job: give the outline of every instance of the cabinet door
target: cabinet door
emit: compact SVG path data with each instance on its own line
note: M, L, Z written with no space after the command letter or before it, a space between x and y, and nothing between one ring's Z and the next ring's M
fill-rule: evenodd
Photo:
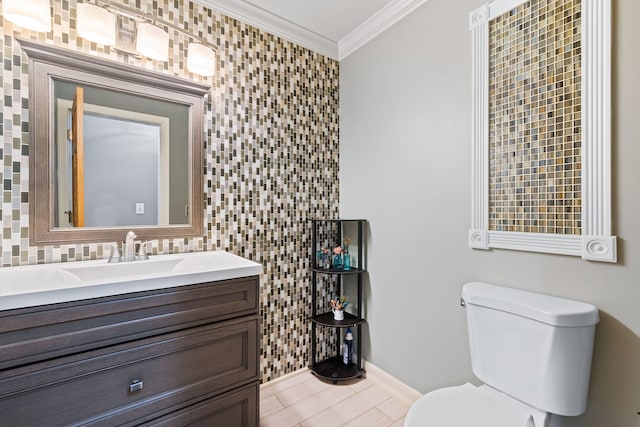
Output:
M227 427L257 427L259 422L258 401L259 386L257 382L242 388L202 402L148 423L144 426L163 427L183 426L200 427L210 427L214 426Z
M98 426L131 425L160 416L257 380L259 371L257 349L258 318L254 316L248 320L232 320L146 339L6 371L0 377L0 424L10 426L52 426L87 425Z

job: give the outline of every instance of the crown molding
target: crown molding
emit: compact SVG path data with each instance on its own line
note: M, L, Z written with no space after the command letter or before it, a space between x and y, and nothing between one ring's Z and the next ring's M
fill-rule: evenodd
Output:
M403 18L429 0L397 0L391 2L367 20L338 42L338 59L342 60Z
M219 12L223 14L261 29L333 59L342 60L375 37L409 14L428 0L393 0L338 42L329 39L244 0L195 0L196 2Z
M326 38L294 23L271 13L266 10L241 0L195 0L196 2L219 12L230 17L234 18L295 43L333 59L338 59L338 46L337 42Z

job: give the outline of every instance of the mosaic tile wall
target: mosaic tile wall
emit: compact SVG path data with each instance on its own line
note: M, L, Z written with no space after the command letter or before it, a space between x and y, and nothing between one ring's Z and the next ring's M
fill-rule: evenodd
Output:
M489 195L489 230L581 235L581 23L580 0L532 0L490 22L489 41L490 86L489 91L489 154L490 158Z
M3 102L0 114L1 160L0 178L3 184L0 227L0 250L3 267L39 263L76 261L103 257L103 243L29 247L29 96L27 60L14 37L19 36L136 65L145 68L211 83L212 89L207 105L205 151L205 234L203 238L153 241L153 254L223 249L261 263L265 269L261 278L262 356L261 361L263 382L307 366L309 358L310 273L310 217L338 216L338 94L339 68L337 62L189 1L143 0L110 2L138 9L183 28L188 33L207 40L217 51L217 68L215 76L209 79L189 74L184 68L188 35L165 27L171 36L170 61L163 63L130 57L79 38L75 30L75 1L53 0L53 31L45 34L21 29L0 18L0 57L3 67L1 81Z

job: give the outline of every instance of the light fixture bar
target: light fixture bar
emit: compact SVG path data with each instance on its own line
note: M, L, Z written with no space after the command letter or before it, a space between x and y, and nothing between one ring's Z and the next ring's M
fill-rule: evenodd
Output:
M208 77L214 76L216 61L216 51L205 41L195 37L176 25L141 14L139 10L120 5L102 4L83 2L76 5L77 25L76 29L79 36L89 41L107 46L114 46L117 50L130 55L143 55L154 60L167 61L170 35L155 24L158 23L184 35L191 41L188 45L187 60L187 68L189 72ZM2 14L6 20L24 28L41 32L51 32L51 9L50 0L2 0ZM135 25L134 29L124 28L122 17L130 18Z
M192 40L206 46L211 46L207 40L200 38L189 33L179 26L172 23L156 17L150 17L144 14L138 9L133 8L118 4L108 3L110 4L103 4L102 6L113 13L133 20L137 22L143 22L161 25L180 33ZM211 47L214 51L216 50L212 47Z
M194 36L178 26L162 20L152 19L140 13L140 10L121 5L107 4L104 8L119 16L118 21L117 38L115 48L125 53L135 55L141 54L155 60L166 61L168 57L168 41L169 35L154 24L160 24L184 35L193 42L189 42L187 56L187 69L191 72L207 77L213 76L215 72L216 51L206 41ZM133 32L122 27L120 17L126 17L136 23L137 29Z

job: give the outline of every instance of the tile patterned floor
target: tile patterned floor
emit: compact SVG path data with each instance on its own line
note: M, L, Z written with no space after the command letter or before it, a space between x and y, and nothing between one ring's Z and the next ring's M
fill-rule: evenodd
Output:
M260 427L337 427L341 426L356 427L403 427L404 419L411 403L399 396L395 396L382 384L369 377L356 382L333 384L322 382L308 371L262 387L260 393Z

